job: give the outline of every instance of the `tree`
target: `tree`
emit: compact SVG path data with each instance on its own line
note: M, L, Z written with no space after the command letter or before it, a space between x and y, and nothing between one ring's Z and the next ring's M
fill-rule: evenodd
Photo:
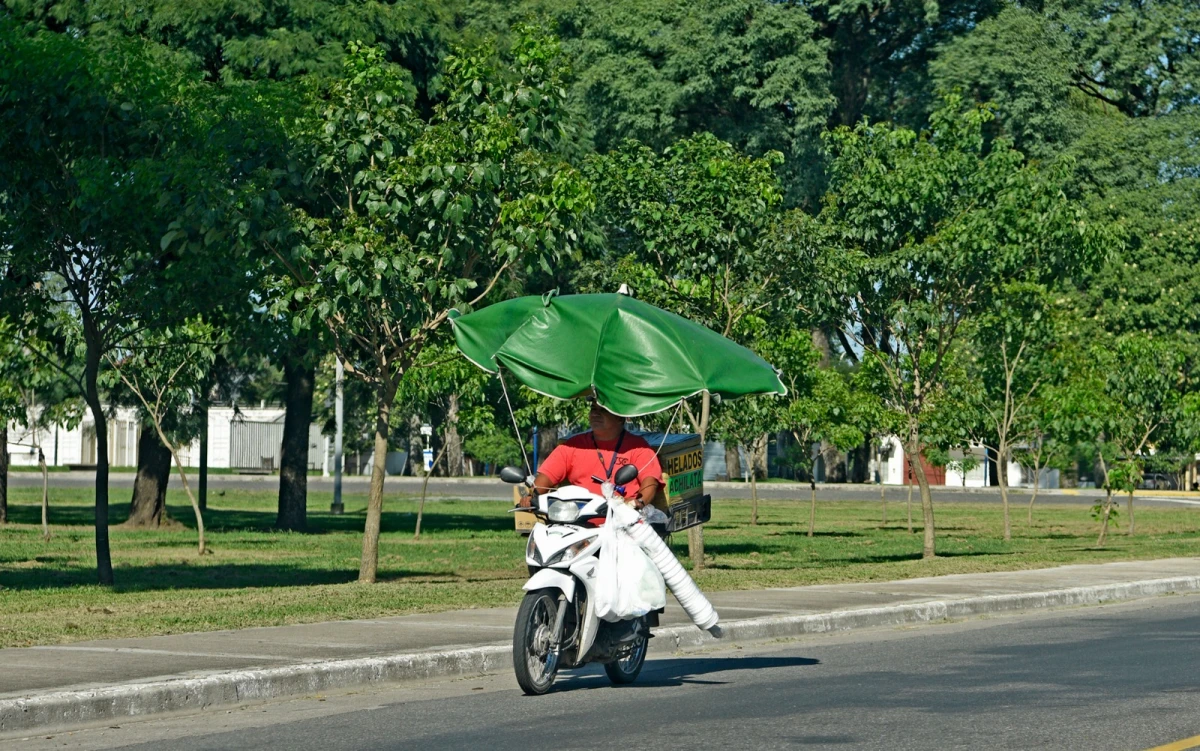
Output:
M9 426L10 422L27 418L25 401L22 397L20 386L27 365L21 347L14 337L11 323L0 317L0 525L8 522Z
M744 446L747 450L750 467L751 503L750 525L758 525L757 471L755 466L759 453L766 455L766 435L781 428L781 401L772 396L749 396L721 404L716 411L713 430L727 446Z
M943 46L1001 10L1007 4L1001 0L942 0L936 3L907 0L903 2L888 0L814 0L806 5L818 26L820 37L829 41L829 66L832 72L831 87L837 102L830 124L851 127L864 118L892 121L911 128L920 127L929 111L937 107L935 92L930 80L930 63L938 57Z
M783 157L775 152L760 158L748 157L708 133L682 139L660 154L640 144L628 141L617 151L589 160L589 174L597 187L603 224L611 245L608 256L586 270L580 287L609 292L618 284L629 283L639 297L709 327L736 341L748 343L754 332L742 324L749 318L764 319L793 298L791 277L798 272L781 249L768 241L784 199L773 169ZM711 398L704 393L695 409L685 404L685 411L704 443L710 424ZM703 542L701 526L689 529L689 547L694 568L703 567Z
M69 36L29 32L6 19L0 19L0 68L11 74L0 101L0 265L7 270L0 282L0 299L24 335L47 344L33 353L44 363L67 365L79 353L83 372L71 375L92 414L97 433L97 452L95 533L99 583L113 584L108 535L107 418L101 401L100 376L106 356L125 341L148 316L174 316L187 309L189 300L206 299L206 284L222 278L193 266L208 261L201 242L192 254L178 255L159 242L183 195L201 188L205 174L190 151L201 131L190 106L202 92L187 74L138 45L117 45L101 49Z
M160 442L169 452L177 468L181 484L192 506L197 526L199 555L207 553L203 516L197 499L191 489L180 455L182 446L190 441L198 431L197 418L206 415L199 407L215 355L216 336L211 326L199 321L192 321L175 329L143 332L136 342L106 356L114 375L139 401Z
M1136 533L1133 492L1141 481L1145 459L1144 454L1179 416L1183 397L1187 385L1182 354L1176 344L1158 337L1130 334L1118 338L1106 364L1105 391L1115 410L1109 417L1111 423L1108 440L1115 446L1122 463L1122 490L1126 490L1130 536Z
M347 61L345 77L331 87L320 117L304 124L303 136L311 145L311 180L326 201L296 210L302 240L279 256L293 270L294 300L306 303L309 316L328 327L334 348L350 375L367 380L375 391L374 458L359 579L370 583L376 578L385 463L394 398L402 377L455 306L470 306L483 300L507 271L570 256L577 248L581 220L593 203L586 181L556 154L565 132L561 60L556 42L527 29L511 50L513 76L502 76L488 51L461 51L446 62L446 100L425 120L410 105L406 77L371 48L355 48Z
M1003 507L1005 540L1011 540L1011 521L1009 511L1009 481L1007 469L1014 447L1037 440L1035 422L1027 418L1043 387L1056 377L1055 349L1064 332L1047 290L1039 284L1015 282L1004 285L980 314L973 331L973 367L968 369L968 388L980 397L977 413L983 422L975 434L976 441L994 450L997 464L997 478Z
M423 471L424 478L413 538L419 538L429 478L444 458L452 452L457 454L457 468L447 461L447 475L462 474L462 446L460 429L469 434L486 429L493 424L494 416L490 407L484 402L488 375L454 350L448 343L430 342L422 351L417 360L402 377L397 395L397 406L423 415L423 419L428 420L439 435L440 445L430 467Z
M602 153L621 149L626 138L636 140L659 152L677 141L707 132L743 153L761 157L774 150L787 156L780 177L789 204L815 204L820 188L819 134L832 110L826 43L817 39L816 26L801 5L754 0L683 2L676 0L607 0L598 3L575 0L542 0L501 8L477 6L476 23L486 24L494 18L521 17L532 9L551 21L577 74L570 87L571 103L585 120L584 145Z
M887 407L904 415L903 440L921 495L925 526L923 557L935 556L934 517L928 480L919 459L923 450L922 425L946 382L948 363L963 323L987 307L1004 280L1067 277L1101 256L1101 233L1089 225L1082 206L1063 195L1063 170L1042 171L1001 140L985 153L981 128L992 117L990 108L963 108L960 100L951 96L931 120L930 130L919 134L896 126L864 123L829 133L828 142L832 154L831 185L822 214L827 240L844 262L829 283L845 311L845 331L862 347Z
M302 76L335 77L340 73L348 42L359 41L385 50L389 60L406 66L424 87L437 75L436 63L454 26L449 6L441 3L360 3L343 0L257 0L236 6L199 6L185 1L168 0L147 4L131 0L69 0L47 3L36 0L14 0L6 5L10 13L60 33L85 34L101 39L138 38L179 52L211 82L294 78Z
M781 371L789 394L780 400L780 427L790 433L796 444L790 458L792 465L803 470L809 475L811 492L808 537L815 535L816 496L815 465L818 453L814 446L825 442L839 450L848 450L863 443L866 427L872 420L874 402L868 394L855 392L846 373L818 367L820 355L811 344L811 339L803 329L791 329L761 343L758 348L759 353Z

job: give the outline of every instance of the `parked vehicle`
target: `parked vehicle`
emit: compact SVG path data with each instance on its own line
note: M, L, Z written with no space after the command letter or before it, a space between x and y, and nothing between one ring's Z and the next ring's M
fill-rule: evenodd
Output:
M1148 472L1143 475L1140 487L1143 489L1156 490L1175 490L1179 489L1179 485L1177 477L1171 473L1153 472Z
M527 541L526 560L531 576L524 586L525 595L518 610L513 637L514 670L519 685L527 695L541 695L549 691L559 670L594 662L604 664L606 674L615 685L635 682L645 661L652 626L657 624L657 613L611 623L598 618L593 607L601 542L600 530L606 521L609 502L621 502L612 486L623 486L637 477L637 467L628 464L617 471L613 483L605 483L606 497L577 486L565 486L540 496L536 507L529 509L538 519ZM532 484L532 479L514 467L505 467L500 474L504 482Z

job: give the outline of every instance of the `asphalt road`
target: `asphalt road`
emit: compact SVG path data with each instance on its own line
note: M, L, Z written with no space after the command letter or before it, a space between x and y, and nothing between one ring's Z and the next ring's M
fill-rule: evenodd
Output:
M511 487L494 478L452 478L431 478L428 496L472 500L511 500ZM279 476L259 475L209 475L211 492L226 490L245 490L274 491L278 489ZM879 486L855 484L818 485L818 498L823 501L879 501ZM982 503L1000 503L1000 496L997 488L962 489L951 487L936 487L933 491L935 501ZM759 498L808 500L810 490L806 484L761 483L758 487ZM94 474L90 472L61 472L49 474L51 486L57 488L89 488L94 486ZM1072 495L1042 492L1038 503L1065 503L1091 506L1102 494L1102 490ZM708 483L705 488L715 500L750 498L750 488L744 484ZM420 495L422 479L407 477L388 477L385 487L389 493ZM41 475L28 472L12 472L10 487L40 487ZM1138 502L1150 505L1200 505L1200 499L1156 498L1138 496ZM332 479L315 476L308 479L309 492L326 493L332 498L333 484ZM347 493L366 493L369 478L365 476L345 477L344 488ZM126 490L133 487L134 473L110 473L110 488ZM907 488L888 485L884 491L889 502L904 502L907 497ZM1020 504L1028 499L1028 489L1015 489L1010 492L1010 502ZM173 473L170 487L178 487L178 478Z
M560 677L556 691L545 697L522 697L508 673L201 713L9 742L14 750L135 748L147 751L270 748L319 751L354 749L607 749L726 748L889 749L1084 749L1091 751L1146 749L1200 735L1200 596L1161 598L1105 607L809 638L793 643L651 659L635 685L614 689L597 670Z

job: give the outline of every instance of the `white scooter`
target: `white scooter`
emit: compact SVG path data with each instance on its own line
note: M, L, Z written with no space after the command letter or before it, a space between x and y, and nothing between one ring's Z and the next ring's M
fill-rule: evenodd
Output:
M600 550L599 532L606 520L609 503L624 501L615 491L637 478L637 467L627 464L618 470L612 482L602 484L606 495L597 495L579 486L565 486L538 497L537 506L519 510L533 512L539 520L530 533L525 558L532 576L523 587L526 593L519 608L514 630L513 656L516 679L526 695L541 695L550 690L559 668L574 668L589 662L603 663L609 679L615 684L628 684L636 679L645 661L651 625L657 625L657 613L612 623L599 620L592 605ZM507 483L532 485L532 480L515 467L505 467L499 475Z

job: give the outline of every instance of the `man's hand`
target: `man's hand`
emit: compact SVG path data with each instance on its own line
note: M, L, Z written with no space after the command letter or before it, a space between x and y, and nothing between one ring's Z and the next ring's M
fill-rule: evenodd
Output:
M528 487L523 486L519 489L520 495L517 505L518 508L531 508L533 505L533 496Z

